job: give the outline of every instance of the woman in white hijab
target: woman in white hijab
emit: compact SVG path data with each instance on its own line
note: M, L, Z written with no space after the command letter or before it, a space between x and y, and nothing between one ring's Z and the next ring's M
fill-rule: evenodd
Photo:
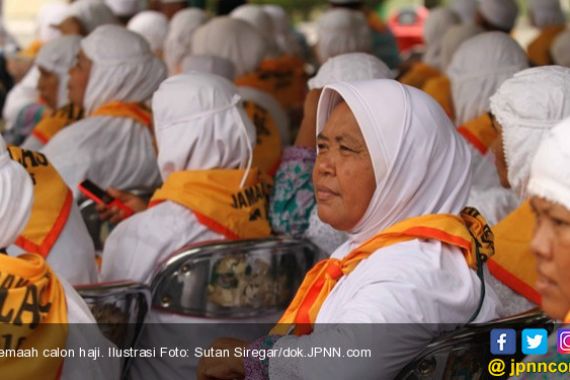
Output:
M544 66L554 64L550 53L550 49L557 36L565 30L566 26L566 22L565 15L562 9L560 0L531 0L529 3L529 17L531 22L536 28L540 29L539 35L529 44L527 50L531 63L535 66Z
M479 2L476 20L480 26L489 31L501 31L509 34L515 26L519 12L518 6L516 0L480 0Z
M303 53L303 49L301 45L293 32L289 17L283 8L278 5L271 4L263 6L263 10L270 16L273 22L273 27L275 35L275 40L280 51L286 54L297 56L301 56Z
M472 166L474 187L489 188L499 184L492 158L488 150L496 135L489 114L489 98L497 90L501 83L516 73L528 67L528 61L525 53L518 43L505 33L499 32L487 32L467 40L462 44L454 55L451 63L448 68L447 73L451 81L453 102L455 111L455 122L459 127L459 132L467 139L473 157Z
M453 0L450 5L451 9L457 13L460 16L463 23L472 23L475 21L475 17L477 13L477 0Z
M0 137L0 266L2 270L0 274L4 288L3 306L5 310L25 292L20 285L23 279L28 286L35 285L34 307L43 307L39 322L66 324L67 332L55 327L48 335L45 328L39 327L29 328L25 324L26 332L22 332L22 336L33 342L33 346L28 346L26 339L22 340L22 346L7 348L67 348L75 350L98 347L105 352L111 345L98 330L96 323L87 305L68 282L55 274L40 255L26 253L17 257L6 256L5 248L11 246L16 240L27 224L31 213L34 194L34 186L31 178L21 165L10 158L4 140ZM81 378L93 380L104 378L113 380L120 378L120 360L116 358L102 358L96 361L88 358L57 359L55 365L47 359L35 358L33 367L25 360L3 360L3 375L16 379L45 378L58 377L65 380ZM14 332L22 322L14 322L15 318L2 323L13 324L9 331ZM17 314L9 311L8 318ZM81 329L77 328L78 324L82 325ZM61 363L63 367L59 373Z
M139 13L131 19L127 25L127 29L140 34L146 39L155 55L160 58L163 57L164 45L169 29L169 21L165 15L156 11L144 11Z
M183 58L191 53L192 45L192 40L194 32L202 25L208 21L208 15L203 10L196 8L188 8L180 11L176 13L170 22L169 30L166 39L164 49L164 59L167 65L170 75L174 75L180 73L181 69L180 65Z
M317 21L317 39L316 52L318 60L321 64L327 61L328 59L338 55L354 52L360 52L369 53L372 49L372 33L362 12L343 8L334 8L326 11L321 15Z
M490 260L488 265L491 272L503 285L496 290L501 295L507 312L502 315L513 314L524 311L541 302L535 286L536 274L534 270L534 258L529 249L535 225L535 221L527 197L526 191L529 178L532 160L541 142L552 127L564 119L570 117L570 69L554 66L524 70L505 82L491 98L491 111L495 117L495 125L499 132L499 136L493 146L498 171L503 187L512 189L520 201L508 213L499 217L500 222L493 227L496 253ZM482 213L496 214L499 207L493 198L483 193L479 204L475 205Z
M80 48L81 37L77 36L62 36L43 46L39 53L35 63L40 72L38 87L40 98L48 107L49 111L38 124L22 145L24 149L39 150L58 132L64 127L82 118L81 108L74 107L70 102L67 92L67 88L69 77L69 71L73 66Z
M280 54L280 51L277 44L275 27L271 16L266 12L262 6L251 4L245 4L236 8L230 13L230 17L242 20L248 23L258 30L258 32L265 38L268 47L267 56L276 56Z
M68 9L68 15L57 27L63 35L80 35L85 36L89 34L99 26L107 24L118 24L118 21L109 7L103 1L97 0L80 0L72 3Z
M451 27L460 23L461 21L458 15L450 9L445 7L440 7L431 11L424 25L424 39L426 47L426 50L423 56L422 61L427 64L440 70L444 68L442 57L442 41L445 34Z
M219 378L229 373L235 378L272 379L391 379L432 340L445 331L470 320L485 321L496 317L497 299L490 288L482 298L480 278L466 263L469 253L432 235L423 239L414 236L390 242L390 237L420 227L422 221L452 218L460 229L453 232L442 225L437 227L455 234L460 230L469 236L466 226L458 216L466 202L470 187L469 152L452 124L437 104L425 93L391 80L363 81L326 86L320 98L317 117L318 153L313 174L319 215L323 221L349 234L349 239L332 254L332 258L319 263L308 273L295 298L269 337L264 337L250 345L241 341L218 341L214 346L289 349L311 352L310 347L365 347L372 350L373 357L347 360L313 357L309 360L273 357L265 361L232 358L227 361L203 359L199 367L199 376ZM280 336L290 327L295 335ZM449 323L445 328L437 323Z
M182 62L182 69L184 73L187 73L193 71L208 73L220 76L232 82L235 80L235 68L232 62L223 58L215 56L201 56L191 55L184 58Z
M148 44L142 37L121 27L108 25L100 27L81 42L81 49L77 63L70 73L69 96L74 103L83 107L86 117L60 132L44 147L43 151L57 169L77 197L78 193L77 185L87 177L103 188L114 187L119 189L140 188L155 188L160 182L151 127L151 115L144 105L166 75L166 68L153 54Z
M253 72L257 69L268 53L268 46L265 38L253 27L244 21L228 17L217 17L195 31L192 43L192 51L194 55L217 56L231 61L234 65L236 77ZM271 174L276 170L281 156L282 149L281 145L289 141L289 118L282 106L268 93L251 86L239 86L240 94L249 105L246 104L248 114L253 121L256 113L262 115L256 120L267 120L263 125L255 124L258 131L258 143L255 154L255 164L263 170ZM269 131L269 135L265 132L261 130Z

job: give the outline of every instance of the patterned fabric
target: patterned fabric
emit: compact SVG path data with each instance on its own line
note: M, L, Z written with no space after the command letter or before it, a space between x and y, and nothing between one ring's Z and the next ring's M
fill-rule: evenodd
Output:
M297 236L302 235L309 226L309 219L312 211L316 203L314 193L312 178L312 173L316 155L315 150L298 147L287 147L284 152L281 164L276 174L273 192L270 202L270 221L275 232Z
M3 136L7 144L16 145L18 146L22 144L27 137L31 134L33 130L42 118L45 110L44 106L38 103L33 103L24 107L18 114L14 127L5 132Z
M252 355L253 356L246 356L244 359L245 379L252 380L264 380L269 379L269 358L268 356L263 360ZM251 343L247 348L251 350L268 350L272 348L280 337L271 335L267 336L264 336Z

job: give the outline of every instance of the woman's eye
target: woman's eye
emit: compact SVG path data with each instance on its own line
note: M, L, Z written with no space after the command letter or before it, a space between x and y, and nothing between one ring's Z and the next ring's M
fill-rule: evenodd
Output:
M350 152L354 153L355 151L352 149L346 146L341 145L340 148L340 150L346 152Z
M319 151L323 150L327 148L327 145L322 143L318 143L317 146L317 147Z
M563 220L556 218L552 218L552 221L555 226L566 226L570 225L570 223L567 222Z

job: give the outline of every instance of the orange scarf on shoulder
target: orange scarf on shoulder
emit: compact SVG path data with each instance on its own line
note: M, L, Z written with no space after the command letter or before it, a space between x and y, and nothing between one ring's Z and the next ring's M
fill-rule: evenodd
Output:
M422 90L434 98L440 105L444 110L451 120L455 120L455 114L452 94L451 89L451 83L449 78L445 75L441 75L434 78L429 79L424 86Z
M489 226L476 209L466 208L459 216L443 214L421 216L408 219L394 225L382 231L358 247L341 259L325 259L316 264L307 274L293 300L270 334L277 335L285 335L294 327L294 334L299 335L310 334L318 314L324 302L339 280L344 276L348 275L364 260L380 249L411 240L418 239L436 240L446 244L460 248L469 267L476 270L478 261L477 253L484 256L483 261L494 254L493 235Z
M60 131L71 124L83 118L83 110L70 104L57 110L52 114L44 116L34 129L32 133L37 139L45 145Z
M72 193L56 170L42 153L22 149L18 147L8 146L8 152L11 159L21 164L28 172L34 183L34 197L30 219L24 230L14 243L25 251L38 254L46 258L61 234L69 217L73 201Z
M96 110L92 112L91 116L106 116L122 118L128 118L132 119L148 128L152 135L152 113L146 106L140 103L130 103L118 101L114 101L105 104Z
M483 155L487 153L490 147L497 137L498 133L494 127L489 113L484 113L483 115L467 122L458 128L458 132L474 147Z
M0 364L3 379L58 379L63 363L63 357L47 357L44 352L65 348L68 334L67 319L67 307L64 289L60 282L42 257L34 254L24 254L18 257L11 257L0 253L0 335L2 339L2 349L14 349L24 353L35 349L38 356L29 358L8 357L0 358Z
M269 236L271 232L267 215L269 189L267 184L262 181L262 176L257 169L251 169L243 188L239 188L245 170L216 169L212 170L182 171L170 174L162 187L156 191L151 200L151 206L167 200L177 203L191 210L196 216L198 221L213 231L223 235L229 240L260 238Z
M417 62L398 80L403 84L415 87L421 90L428 80L442 75L439 70L426 64L422 62Z

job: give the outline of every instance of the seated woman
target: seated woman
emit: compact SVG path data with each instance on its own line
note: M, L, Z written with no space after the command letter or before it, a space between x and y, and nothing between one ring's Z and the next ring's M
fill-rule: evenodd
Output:
M56 26L63 35L76 35L85 36L91 33L99 26L107 24L118 24L119 22L109 7L104 2L97 0L83 0L79 1L76 1L70 4L67 17Z
M253 27L244 21L227 17L218 17L205 24L195 32L192 42L192 51L194 55L217 56L229 60L234 64L236 77L255 71L268 52L268 46L265 38ZM282 145L287 143L289 138L289 122L287 114L281 105L268 93L247 85L241 87L238 83L240 96L245 100L246 112L256 127L257 143L254 152L254 165L267 174L274 175L281 159Z
M6 256L6 247L13 245L28 223L34 199L34 186L31 178L21 165L11 159L3 140L0 139L0 280L2 286L1 302L3 313L0 327L4 349L38 349L40 357L2 359L2 377L8 379L57 379L74 380L78 378L87 379L120 379L120 360L116 358L100 358L96 361L90 358L78 358L79 348L86 350L93 347L99 347L103 353L111 346L98 330L96 323L88 307L72 286L54 272L41 256L31 253L25 253L16 257ZM66 359L45 357L42 353L46 350L67 349L74 349L77 357Z
M502 301L505 308L501 315L513 315L527 310L540 303L540 296L535 286L536 275L534 258L529 249L535 225L535 221L528 202L526 190L530 174L532 160L541 142L550 129L564 119L570 116L570 69L554 66L526 69L504 82L497 92L491 97L491 111L495 118L494 125L498 131L498 137L493 146L495 160L502 186L513 190L519 200L518 207L493 227L495 238L495 255L488 261L488 267L494 278L500 281L493 284ZM491 197L485 201L484 192L481 197L481 202L475 206L484 213L494 211L495 203Z
M135 15L127 24L127 29L142 35L149 44L156 57L163 58L164 54L164 43L169 31L169 22L165 15L156 11L148 10L150 11L143 11Z
M401 83L421 89L429 79L440 76L443 68L442 59L442 40L447 30L461 22L459 15L450 9L445 7L440 7L431 11L425 23L423 32L426 49L421 61L414 64L398 79Z
M570 168L570 151L567 143L570 139L570 120L567 119L549 131L541 143L533 160L527 191L530 197L530 206L537 221L537 227L532 236L531 249L536 261L536 288L540 295L542 302L541 307L546 314L555 320L565 324L559 327L567 328L570 321L570 279L568 275L570 268ZM561 354L558 348L559 337L555 330L550 336L547 354L527 356L525 362L556 363L568 363L568 354ZM567 379L567 372L548 373L548 379ZM538 372L534 374L526 373L523 379L544 379L546 374Z
M235 87L228 80L214 75L194 72L173 77L163 83L152 99L158 148L158 165L165 185L154 194L149 209L132 217L118 225L106 242L101 277L103 281L127 279L148 283L156 265L176 250L189 243L210 240L267 237L271 232L267 219L265 197L250 204L234 205L232 196L252 187L267 191L260 179L258 170L249 168L255 137L255 130L241 106ZM254 213L259 214L260 218L249 220ZM212 197L213 188L220 197Z
M349 239L332 254L331 258L320 262L307 274L294 299L271 334L252 343L224 340L216 342L213 347L232 347L300 349L310 353L309 347L367 347L373 351L373 358L349 363L340 359L313 358L309 360L273 357L262 360L255 358L202 358L197 378L227 378L284 379L365 379L392 378L432 340L445 331L472 321L487 321L497 316L498 301L492 289L486 288L484 296L481 291L483 283L473 268L482 268L481 255L492 254L492 240L484 221L473 208L461 212L467 200L470 184L469 151L440 107L425 93L392 80L374 80L361 82L343 82L325 87L320 98L317 115L317 158L313 175L320 218L335 228L349 233ZM396 322L405 324L405 328L397 328ZM296 335L283 336L290 330Z
M104 188L112 186L120 189L139 188L155 188L160 182L151 123L153 118L145 104L166 76L166 69L163 63L153 55L148 44L142 37L119 26L106 25L99 28L81 41L81 48L76 64L70 72L69 96L74 105L84 109L85 118L69 126L56 135L42 150L77 197L78 193L77 185L86 178Z
M532 25L540 29L540 34L528 45L527 50L530 62L534 66L542 66L554 64L550 52L551 45L559 34L565 30L566 19L559 0L531 0L529 3L529 18Z
M270 218L273 228L276 232L298 236L304 235L308 237L326 252L331 253L346 239L345 234L331 229L319 220L315 208L314 190L311 176L315 159L316 135L315 131L318 100L323 87L330 84L343 81L355 81L392 78L392 74L387 65L373 55L362 53L348 53L329 59L319 70L316 76L308 82L309 91L305 103L304 116L294 146L286 148L278 171L275 180L273 192L270 202Z
M36 59L36 65L41 73L38 82L38 91L42 101L50 109L32 131L31 135L22 144L23 149L38 150L48 143L54 135L67 126L81 119L83 115L82 109L69 102L67 86L69 78L69 71L73 66L80 48L81 37L75 36L64 36L55 39L42 47Z

